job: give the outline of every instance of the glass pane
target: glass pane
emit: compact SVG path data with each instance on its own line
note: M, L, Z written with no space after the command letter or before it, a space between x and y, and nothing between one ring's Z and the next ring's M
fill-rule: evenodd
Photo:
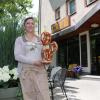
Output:
M68 63L71 64L78 64L79 66L80 62L79 49L79 40L78 36L76 37L72 37L74 38L69 39L68 44Z
M58 65L61 66L66 66L67 68L67 47L66 43L61 43L60 45L59 43L58 56Z
M70 3L70 14L76 13L75 12L75 0L71 0Z
M55 11L55 16L56 20L60 18L60 8L57 8Z
M81 65L84 67L88 67L87 62L87 43L86 39L87 41L86 35L82 35L81 38Z
M68 67L67 65L72 64L80 64L80 60L79 49L79 37L77 36L73 37L72 39L72 37L68 39L65 41L59 43L58 56L58 65L60 65Z
M89 33L91 33L90 35L91 37L90 36L91 42L91 62L92 70L92 74L95 74L100 75L100 29L95 29L97 30L93 30Z

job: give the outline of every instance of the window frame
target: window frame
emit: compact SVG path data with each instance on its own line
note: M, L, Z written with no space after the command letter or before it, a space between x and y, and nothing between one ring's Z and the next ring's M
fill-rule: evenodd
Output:
M60 18L60 7L58 7L55 11L55 20L59 20Z
M85 0L85 5L88 6L92 4L98 0L93 0L93 1L88 3L87 1L89 0Z

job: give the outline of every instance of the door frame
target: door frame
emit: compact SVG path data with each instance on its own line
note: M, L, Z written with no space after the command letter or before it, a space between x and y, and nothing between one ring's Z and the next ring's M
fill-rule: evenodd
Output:
M81 56L81 36L86 35L87 49L87 66L83 67L83 72L91 73L91 63L90 50L90 40L89 31L86 31L79 34L79 41L80 55L80 65L82 65Z

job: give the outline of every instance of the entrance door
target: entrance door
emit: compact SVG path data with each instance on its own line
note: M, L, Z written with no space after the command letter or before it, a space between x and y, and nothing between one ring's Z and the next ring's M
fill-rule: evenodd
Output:
M79 35L79 39L80 43L79 41L80 45L80 64L82 65L84 73L85 72L91 73L89 72L91 72L90 61L90 45L89 36L89 32L87 31L82 33Z
M92 74L99 75L100 75L100 29L98 30L96 30L92 31L91 36L91 54L92 64L91 62L92 70Z

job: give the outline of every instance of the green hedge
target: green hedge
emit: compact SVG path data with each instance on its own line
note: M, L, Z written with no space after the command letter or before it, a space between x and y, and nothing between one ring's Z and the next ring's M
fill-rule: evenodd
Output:
M22 30L20 26L18 24L18 20L11 19L13 20L9 20L5 22L6 21L2 21L0 24L1 24L0 27L0 67L3 67L5 65L10 65L10 69L11 68L15 67L17 63L14 59L14 45L16 37L21 34Z

